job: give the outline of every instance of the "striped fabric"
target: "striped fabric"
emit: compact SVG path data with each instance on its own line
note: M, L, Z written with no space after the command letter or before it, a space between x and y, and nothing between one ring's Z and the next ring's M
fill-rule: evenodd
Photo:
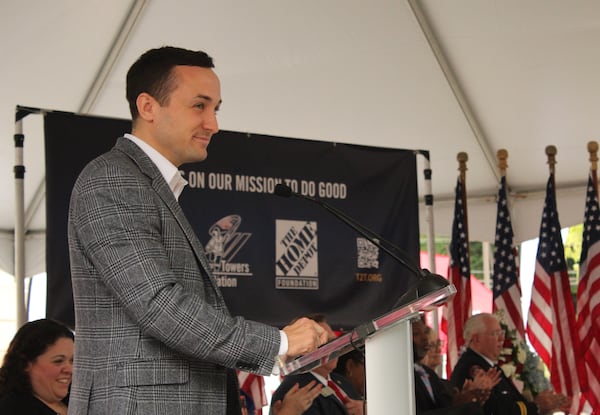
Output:
M453 224L452 237L450 245L449 281L456 286L456 295L444 306L441 328L447 336L447 373L449 377L458 359L460 350L464 344L463 331L464 324L471 314L471 307L470 262L465 189L460 177L457 179L456 191L455 210Z
M580 262L580 278L577 295L577 308L578 312L577 329L585 364L587 382L580 382L582 386L588 384L584 391L582 405L586 401L593 410L594 415L600 414L600 365L598 357L600 353L600 207L596 190L595 175L590 174L587 189L582 247Z
M513 230L508 205L506 186L506 177L502 176L498 196L494 260L493 281L493 312L502 311L503 320L509 329L515 329L515 333L521 340L525 339L524 327L521 306L521 289L519 281L519 274L516 249L513 244Z
M255 409L255 415L259 415L262 414L262 407L266 406L268 403L267 397L265 391L265 384L264 379L262 376L242 371L238 371L238 377L240 388L250 396L253 402Z
M579 347L579 342L576 334L574 306L565 259L561 231L556 204L554 185L554 177L552 173L548 181L546 198L542 218L532 294L527 331L530 341L539 355L550 369L552 383L556 392L571 396L578 396L580 390L577 358Z

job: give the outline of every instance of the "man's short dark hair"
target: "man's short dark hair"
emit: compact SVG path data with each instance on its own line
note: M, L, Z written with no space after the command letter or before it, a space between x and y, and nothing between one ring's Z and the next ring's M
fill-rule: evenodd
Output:
M348 377L347 368L347 362L351 360L358 364L365 365L365 356L364 347L359 347L361 348L356 348L340 356L339 356L337 365L334 371Z
M142 93L147 93L157 100L161 106L167 105L171 93L176 87L175 80L172 74L172 69L176 66L194 66L208 68L214 68L213 59L203 51L195 51L169 46L149 50L140 56L136 62L129 69L126 79L126 97L129 104L131 115L134 121L139 115L136 104L137 97Z

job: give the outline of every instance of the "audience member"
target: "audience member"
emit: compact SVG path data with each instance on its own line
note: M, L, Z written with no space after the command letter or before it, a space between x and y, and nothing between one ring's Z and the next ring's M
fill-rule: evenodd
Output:
M473 374L481 370L496 370L500 376L500 381L492 390L489 398L483 407L486 415L496 414L517 415L543 415L568 408L570 401L567 397L549 391L545 391L537 395L533 403L527 400L497 366L499 356L503 347L505 332L501 327L498 319L494 314L482 313L473 316L468 319L464 327L464 339L468 348L460 357L451 375L451 381L453 385L459 388L467 381L473 378Z
M437 332L430 327L426 325L426 331L428 338L428 349L426 354L420 363L426 366L437 372L438 368L440 368L443 362L442 347L442 342L439 338Z
M74 342L74 336L68 327L58 322L47 319L41 319L24 324L17 332L10 343L0 370L0 413L4 415L67 415L68 394L72 373Z
M309 415L363 415L364 411L364 403L360 398L359 394L345 377L333 371L337 364L337 359L333 359L328 362L307 373L286 376L272 397L272 401L275 402L282 400L289 390L296 386L301 388L314 381L318 381L322 385L322 389L318 395L310 402L310 406L303 413ZM329 340L335 339L335 335L328 323L325 320L324 316L320 314L315 314L306 317L317 322L328 334Z
M364 399L366 391L365 384L366 380L364 348L359 349L355 349L339 357L338 360L337 365L334 371L346 377L352 384L355 390L358 392L362 399Z
M272 401L271 408L271 413L274 415L299 415L304 414L307 409L311 406L313 401L321 392L324 385L316 380L312 380L301 388L298 383L294 384L285 394L282 400Z
M461 392L454 388L445 380L440 378L434 370L420 363L427 353L429 346L429 339L427 333L427 326L420 318L412 322L415 387L416 414L420 415L424 414L431 415L435 414L454 415L479 415L484 414L481 406L488 397L491 389L498 380L498 374L494 371L486 372L482 370L472 380L466 381Z

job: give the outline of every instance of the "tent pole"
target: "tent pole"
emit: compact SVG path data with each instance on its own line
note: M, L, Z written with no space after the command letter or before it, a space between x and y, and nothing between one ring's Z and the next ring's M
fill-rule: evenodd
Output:
M432 273L436 273L435 254L435 245L433 209L433 203L432 184L431 180L432 176L432 172L430 165L429 152L424 150L419 150L416 152L424 158L424 170L423 170L425 181L425 191L424 195L425 203L425 209L427 228L427 248L429 256L429 269ZM437 320L435 323L437 330Z
M498 181L501 179L496 168L496 159L491 147L488 137L486 136L458 79L453 68L447 58L437 37L428 20L419 0L408 0L408 3L432 51L460 108L467 122L470 127L476 141L484 155L487 161L491 171Z
M15 184L15 217L14 244L14 276L16 284L16 319L17 327L21 326L26 322L25 291L25 259L24 226L24 184L25 168L23 164L23 153L24 137L23 132L22 121L20 118L15 121L15 132L14 136L15 146L15 164L14 168Z
M430 162L429 151L423 150L417 150L416 153L424 158L424 167L423 171L424 175L425 191L424 195L425 203L425 220L427 224L427 250L429 258L429 271L435 274L437 274L435 260L435 236L434 227L433 204L432 181L432 171L430 167ZM438 308L435 308L432 313L433 317L433 329L435 333L439 333L438 312ZM438 370L438 375L441 375L441 366Z
M132 32L149 0L134 0L129 11L114 40L109 50L107 55L104 59L101 66L80 107L78 112L85 114L90 113L104 87L106 81L112 70L116 64L121 53L127 43Z

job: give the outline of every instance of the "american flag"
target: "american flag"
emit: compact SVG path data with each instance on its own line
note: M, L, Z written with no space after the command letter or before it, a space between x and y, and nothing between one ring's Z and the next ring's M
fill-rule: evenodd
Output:
M600 363L598 359L600 355L600 208L593 177L590 173L587 189L582 247L580 262L580 278L577 296L577 307L578 313L577 328L580 341L580 350L582 351L586 370L587 382L581 382L582 386L587 383L588 388L584 392L584 397L593 409L593 414L600 414Z
M502 176L498 195L494 261L493 280L493 311L503 311L503 321L510 329L514 329L521 340L525 340L521 303L521 289L518 278L517 251L513 244L513 232L508 203L506 187L506 177Z
M561 231L556 204L554 185L554 175L550 173L541 224L534 279L527 331L530 341L539 355L550 369L552 383L556 392L571 396L578 396L580 390L577 359L579 343L576 333L574 306L565 259Z
M457 181L456 190L455 209L452 232L452 236L449 248L450 253L449 280L455 286L457 291L454 297L445 305L441 328L447 336L447 375L450 376L452 369L458 360L460 348L464 345L463 330L464 324L471 314L471 308L470 261L465 191L460 176Z
M267 397L265 391L265 384L264 379L262 376L241 371L238 371L238 379L241 389L248 394L251 398L255 407L255 414L262 414L262 407L267 405L268 403Z

